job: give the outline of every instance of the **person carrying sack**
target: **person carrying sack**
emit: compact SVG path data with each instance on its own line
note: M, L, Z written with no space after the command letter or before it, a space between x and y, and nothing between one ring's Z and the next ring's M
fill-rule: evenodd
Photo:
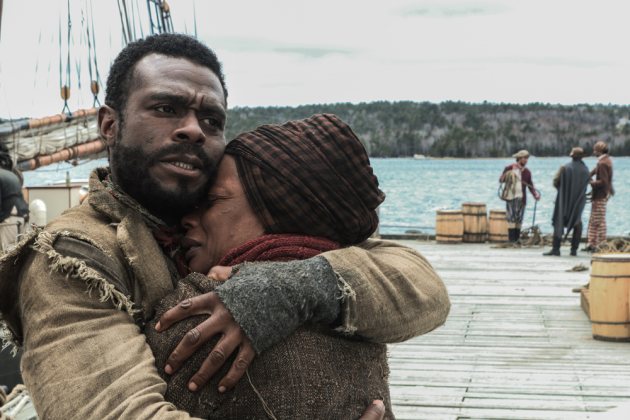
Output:
M500 196L506 203L506 216L508 223L508 240L513 243L517 242L520 237L522 222L526 205L526 188L528 188L536 201L540 200L540 194L534 187L531 173L526 166L530 155L527 150L521 150L513 155L517 162L505 167L498 181L505 184Z

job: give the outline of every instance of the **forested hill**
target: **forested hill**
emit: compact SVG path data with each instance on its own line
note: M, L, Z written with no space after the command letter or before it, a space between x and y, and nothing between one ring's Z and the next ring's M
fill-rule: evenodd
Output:
M506 157L523 148L538 156L552 156L567 155L572 146L582 146L590 153L592 144L600 138L610 143L612 155L630 155L630 106L604 105L582 105L566 106L535 103L526 105L452 102L435 103L421 102L383 102L355 104L345 103L300 106L296 107L237 107L229 110L227 139L232 139L237 133L249 130L266 123L280 123L293 119L305 118L316 113L335 113L349 124L364 143L370 155L374 157L399 157L417 154L439 157Z

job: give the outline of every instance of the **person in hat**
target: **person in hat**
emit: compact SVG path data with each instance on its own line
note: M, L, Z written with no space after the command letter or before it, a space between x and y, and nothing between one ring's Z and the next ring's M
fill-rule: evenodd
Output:
M566 235L573 230L570 255L576 256L582 234L582 214L586 201L586 192L590 178L588 169L582 160L585 151L580 147L573 147L570 153L572 161L560 167L553 180L553 185L557 189L557 193L552 220L554 229L552 249L542 255L549 256L560 256L560 247L566 228Z
M535 200L540 200L540 193L535 189L532 178L531 172L526 167L530 155L527 150L520 150L512 156L516 159L516 162L505 167L499 179L500 182L505 184L502 190L501 197L506 203L506 215L508 223L508 236L510 242L517 242L520 237L522 222L526 205L526 189L529 189Z
M596 166L590 173L590 177L595 177L590 183L592 190L592 202L588 228L588 244L584 251L593 252L600 243L606 240L606 207L608 199L615 193L612 184L613 170L612 161L609 155L609 149L607 144L603 141L597 141L593 147L593 155L598 158Z
M214 344L209 343L182 369L168 376L162 368L175 345L200 321L193 319L180 322L158 333L153 326L163 313L182 300L209 292L221 284L210 280L205 274L209 272L217 279L220 273L213 266L231 266L262 261L285 261L306 259L324 252L363 242L377 229L378 221L377 208L386 196L379 188L365 148L349 126L333 114L318 114L311 117L278 125L266 125L239 135L227 145L219 167L216 181L210 190L207 203L184 217L182 222L187 231L182 243L190 270L200 274L179 283L177 289L157 305L156 315L146 329L147 340L155 356L159 372L167 383L166 399L197 417L214 419L265 418L273 411L273 418L356 418L365 408L365 402L374 396L382 398L387 408L386 418L392 417L387 378L388 368L386 346L323 332L321 328L310 326L301 328L281 342L260 353L248 369L248 380L241 380L233 390L224 395L218 391L221 374L196 392L189 392L188 379L198 368ZM262 297L260 288L241 288L241 293L255 306ZM285 280L275 279L279 287ZM234 280L225 277L227 284Z

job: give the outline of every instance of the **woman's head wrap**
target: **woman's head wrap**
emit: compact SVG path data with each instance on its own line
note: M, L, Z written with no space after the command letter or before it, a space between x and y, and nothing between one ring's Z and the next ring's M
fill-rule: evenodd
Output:
M376 209L386 196L378 187L378 181L371 168L366 150L349 126L332 114L318 114L306 119L288 122L281 125L264 125L254 130L239 135L227 145L225 152L235 158L240 179L250 204L268 233L298 233L329 238L343 244L355 244L368 238L378 226L378 217Z

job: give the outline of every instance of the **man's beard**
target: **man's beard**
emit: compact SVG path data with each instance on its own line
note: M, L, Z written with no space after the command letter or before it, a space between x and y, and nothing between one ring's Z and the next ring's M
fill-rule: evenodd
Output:
M218 162L214 162L195 145L185 143L172 145L147 156L140 146L126 146L119 138L115 147L111 149L110 162L113 176L117 185L154 215L161 218L168 223L176 223L185 214L199 204L206 195L216 176ZM158 163L163 156L178 154L192 154L202 161L202 170L209 179L204 185L193 190L188 185L188 180L180 179L178 188L174 191L164 189L160 183L151 177L148 169Z

